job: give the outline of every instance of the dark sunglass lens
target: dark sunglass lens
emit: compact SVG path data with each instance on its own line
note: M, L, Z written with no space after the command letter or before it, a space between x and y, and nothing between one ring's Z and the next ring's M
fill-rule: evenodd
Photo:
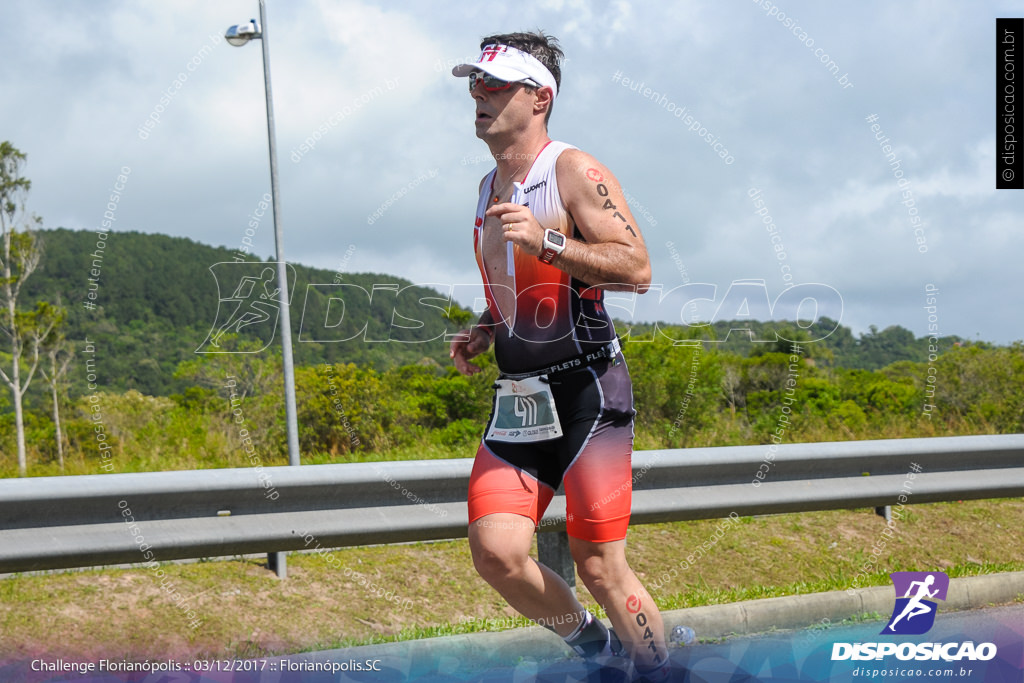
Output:
M499 79L493 76L487 75L484 79L484 87L490 90L501 90L510 87L511 82Z
M469 75L469 88L472 93L477 83L481 81L485 90L492 91L502 90L510 87L511 82L505 81L484 73L478 72L474 72Z

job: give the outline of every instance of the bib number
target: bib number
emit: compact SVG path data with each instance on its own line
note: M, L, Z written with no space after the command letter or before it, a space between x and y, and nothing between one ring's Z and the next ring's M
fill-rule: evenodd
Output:
M547 376L540 376L520 380L498 379L493 416L486 436L487 440L518 443L528 443L555 439L561 437L562 433L552 393L547 383L543 381Z

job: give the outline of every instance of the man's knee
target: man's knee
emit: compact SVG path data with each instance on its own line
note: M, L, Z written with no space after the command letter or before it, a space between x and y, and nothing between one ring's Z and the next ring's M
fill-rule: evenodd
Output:
M529 560L529 556L513 552L506 549L481 546L473 546L472 555L475 568L480 575L492 585L515 581L519 579L522 575L526 564Z
M604 593L609 586L616 585L625 579L628 572L628 566L625 559L624 553L608 552L596 552L593 548L585 546L578 546L573 548L573 556L579 576L592 594Z
M495 529L479 526L470 532L470 546L474 565L478 573L492 585L517 580L522 574L530 559L528 546L524 551L517 542L510 542L513 534L509 532L505 534L497 533Z

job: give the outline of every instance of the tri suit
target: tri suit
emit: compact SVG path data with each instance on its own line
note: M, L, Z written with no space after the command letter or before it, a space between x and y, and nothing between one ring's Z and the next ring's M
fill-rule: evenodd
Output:
M513 513L528 517L537 525L558 487L564 485L567 509L566 522L569 535L589 542L605 542L625 539L630 515L632 480L631 462L634 410L630 376L619 348L611 318L604 307L603 290L572 278L554 265L548 265L508 244L505 265L515 288L514 310L500 310L484 262L483 227L497 169L484 178L476 212L474 246L494 327L495 358L503 378L527 376L561 364L568 369L545 373L561 426L562 436L544 441L517 443L483 438L477 452L468 490L469 523L493 513ZM552 140L542 149L522 182L515 184L510 202L528 206L541 225L582 240L558 192L556 162L561 152L575 147ZM579 358L602 350L612 357L582 364Z

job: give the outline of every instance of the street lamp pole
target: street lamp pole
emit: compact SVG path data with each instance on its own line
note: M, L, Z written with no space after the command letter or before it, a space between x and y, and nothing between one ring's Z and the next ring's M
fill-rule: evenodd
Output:
M289 466L300 466L300 453L299 448L289 301L288 279L283 246L283 232L280 210L279 188L274 115L273 110L265 0L259 0L259 24L252 23L230 27L225 36L230 44L240 46L252 39L260 39L262 46L262 54L264 78L271 181L272 209L276 253L282 349Z
M259 0L259 24L253 21L243 25L231 26L224 36L231 45L240 46L252 39L259 38L261 42L264 77L271 183L272 211L274 227L279 301L286 418L289 465L300 466L300 460L289 303L288 273L283 248L283 230L281 222L275 128L272 97L269 50L266 32L266 15L265 0ZM282 580L287 574L287 552L270 552L268 556L268 565Z
M266 15L265 0L259 0L260 20L262 31L261 41L265 89L271 182L272 205L275 237L275 243L279 285L280 315L285 393L285 401L289 465L296 466L300 465L295 388L287 271L283 245L283 229L280 214L280 206L275 127L272 98L269 49L266 31Z

